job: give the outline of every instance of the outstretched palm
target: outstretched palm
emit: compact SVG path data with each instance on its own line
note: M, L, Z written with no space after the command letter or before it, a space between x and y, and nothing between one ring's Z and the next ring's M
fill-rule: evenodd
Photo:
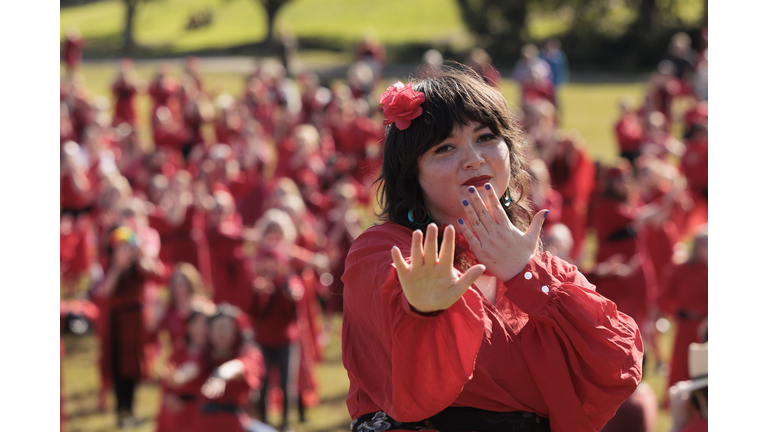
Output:
M436 224L430 224L427 228L426 238L422 245L423 235L421 231L414 231L412 238L411 253L411 264L406 263L400 250L395 246L392 250L392 256L404 294L413 308L424 313L447 309L457 301L485 270L485 265L475 265L460 276L453 266L455 230L450 224L445 230L441 249L438 255L437 236L438 230Z

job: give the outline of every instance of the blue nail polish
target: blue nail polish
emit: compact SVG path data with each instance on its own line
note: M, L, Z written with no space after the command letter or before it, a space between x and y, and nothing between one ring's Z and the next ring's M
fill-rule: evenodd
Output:
M485 184L485 188L486 190L490 190L491 188L491 187L490 183L486 183L488 184Z
M544 216L544 218L546 218L550 212L549 210L546 210Z
M475 193L475 189L474 186L470 186L469 188L469 192L471 193Z
M469 204L467 200L463 200L462 202L464 206L468 206Z
M458 220L459 224L463 225L464 223L463 219L462 218L458 218Z

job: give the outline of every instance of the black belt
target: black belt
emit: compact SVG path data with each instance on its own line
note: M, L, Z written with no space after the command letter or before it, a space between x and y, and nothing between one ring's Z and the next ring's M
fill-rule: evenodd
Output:
M236 414L240 412L240 408L236 405L231 403L216 403L211 402L200 405L200 412L210 414L217 413L225 413Z
M551 431L548 419L529 412L520 411L510 412L496 412L468 407L450 407L437 414L419 422L398 422L382 411L361 416L351 423L350 429L354 432L381 432L393 429L416 430L430 429L442 432L547 432Z
M634 238L637 234L634 228L630 227L625 228L612 233L608 236L607 236L606 240L610 242L622 240L630 238Z
M196 399L196 395L194 394L180 394L178 396L181 401L190 402L195 401Z

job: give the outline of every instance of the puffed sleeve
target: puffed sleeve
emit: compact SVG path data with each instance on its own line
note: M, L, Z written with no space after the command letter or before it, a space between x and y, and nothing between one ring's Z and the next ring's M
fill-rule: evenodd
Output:
M373 410L382 409L398 421L418 421L436 414L450 405L471 378L487 321L480 296L475 290L468 290L452 307L437 313L422 315L412 310L404 295L391 259L391 248L396 244L405 255L410 251L410 230L398 225L388 224L381 228L370 229L357 238L348 255L344 277L344 325L342 338L343 361L350 378L350 395L347 402L351 417L356 418Z
M643 345L638 327L633 319L617 310L614 303L595 292L594 288L574 266L545 253L532 259L520 273L505 283L507 290L505 295L529 316L529 321L519 334L525 359L539 390L546 401L553 431L575 431L590 430L584 426L590 424L598 431L615 413L621 403L629 397L639 384L642 374Z
M237 359L241 361L244 367L242 375L249 388L253 389L257 389L261 387L261 379L264 373L264 362L262 354L259 349L250 347L242 350Z

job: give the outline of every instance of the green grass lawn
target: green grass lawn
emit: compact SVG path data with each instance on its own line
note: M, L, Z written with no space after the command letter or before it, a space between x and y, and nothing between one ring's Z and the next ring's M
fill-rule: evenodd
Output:
M281 9L276 19L276 29L288 29L300 38L320 39L347 45L360 39L368 32L374 32L384 44L443 41L464 50L474 41L461 20L458 7L454 0L432 0L415 2L406 0L371 0L360 2L345 0L294 0ZM266 17L263 9L256 0L165 0L140 3L135 20L135 36L137 44L167 53L176 53L228 47L259 42L266 37ZM71 25L77 25L92 47L103 53L118 49L121 45L125 8L121 1L113 0L62 9L60 14L61 40ZM185 28L191 14L208 9L213 10L213 24L192 31Z

